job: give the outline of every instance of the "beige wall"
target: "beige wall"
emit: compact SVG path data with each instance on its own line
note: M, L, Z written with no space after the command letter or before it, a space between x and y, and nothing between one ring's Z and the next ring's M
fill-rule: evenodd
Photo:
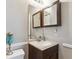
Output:
M26 41L27 39L27 32L28 34L27 29L28 24L27 26L28 12L28 2L27 1L29 0L6 0L6 31L9 32L13 32L15 40L14 39L14 43Z

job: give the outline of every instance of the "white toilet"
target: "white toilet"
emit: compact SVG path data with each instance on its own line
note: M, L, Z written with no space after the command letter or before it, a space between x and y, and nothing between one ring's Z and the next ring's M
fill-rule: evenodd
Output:
M12 52L14 53L12 55L8 55L7 54L6 59L24 59L24 57L25 53L24 53L23 49L19 49Z

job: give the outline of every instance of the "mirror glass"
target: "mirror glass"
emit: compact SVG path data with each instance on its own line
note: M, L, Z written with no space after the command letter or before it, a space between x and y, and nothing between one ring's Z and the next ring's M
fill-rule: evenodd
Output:
M41 15L41 14L42 13L38 12L34 14L33 14L32 18L33 18L32 22L33 20L33 27L40 27L41 25L40 26L41 21L40 23Z
M56 4L52 6L47 8L43 11L44 13L44 25L43 23L44 26L49 25L56 25L57 23L57 4Z

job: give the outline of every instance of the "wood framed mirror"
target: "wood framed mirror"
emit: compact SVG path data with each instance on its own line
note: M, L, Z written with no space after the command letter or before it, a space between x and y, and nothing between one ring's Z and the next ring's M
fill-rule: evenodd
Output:
M41 11L40 11L36 12L36 13L32 15L32 20L33 28L38 28L42 26L42 16Z
M55 1L55 3L54 1L52 5L47 7L40 11L39 11L32 15L32 18L33 28L46 27L59 26L61 26L61 3L59 1Z
M54 4L50 6L44 9L43 9L42 13L43 19L42 21L43 23L42 27L46 27L55 26L61 26L61 3L58 1L57 1L53 3Z

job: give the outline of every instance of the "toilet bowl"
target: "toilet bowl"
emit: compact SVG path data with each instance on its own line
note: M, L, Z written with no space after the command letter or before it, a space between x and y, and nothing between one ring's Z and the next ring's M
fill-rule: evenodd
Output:
M19 49L12 52L14 53L12 55L8 55L7 54L6 59L24 59L24 57L25 53L24 53L23 49Z

